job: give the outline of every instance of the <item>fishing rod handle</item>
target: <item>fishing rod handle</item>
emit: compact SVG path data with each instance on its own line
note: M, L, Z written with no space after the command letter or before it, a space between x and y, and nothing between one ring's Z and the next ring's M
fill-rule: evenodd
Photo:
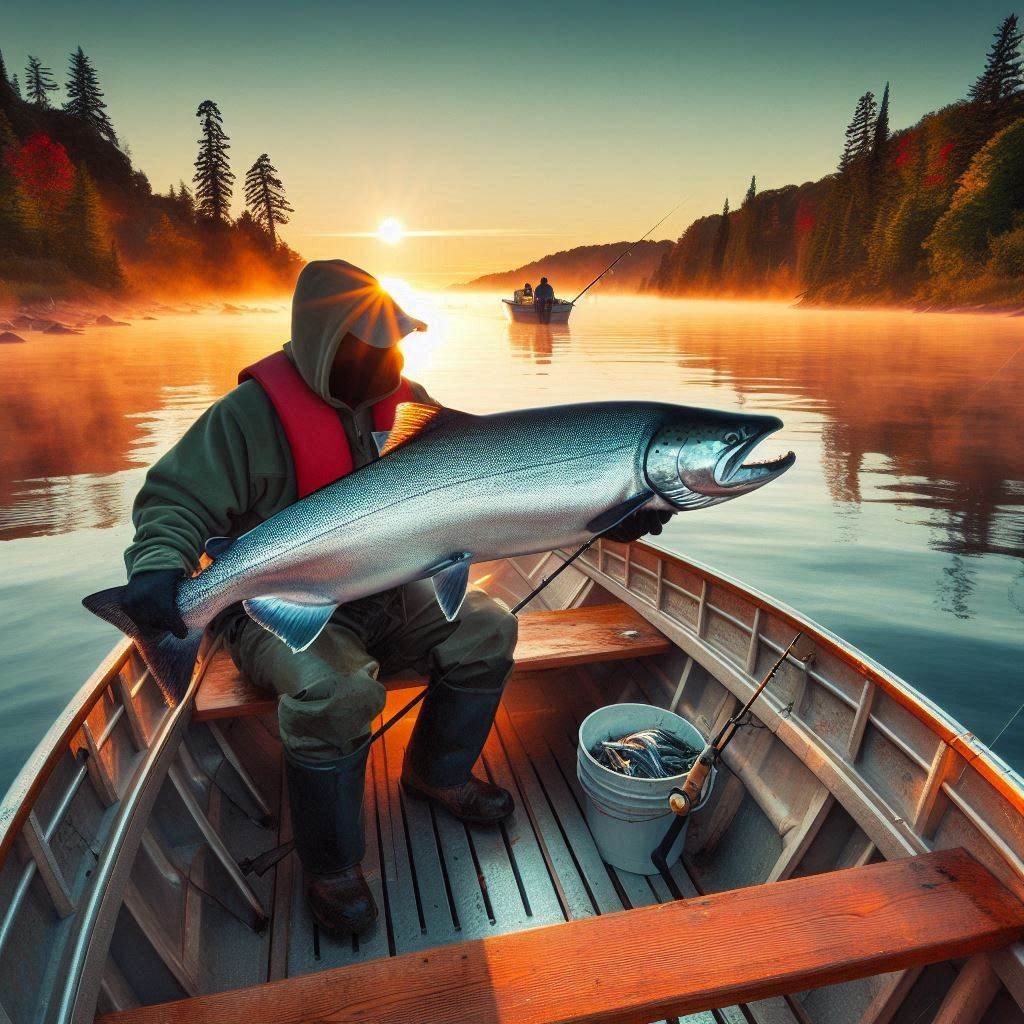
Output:
M686 816L699 802L709 775L714 765L715 756L712 748L708 747L702 753L689 771L679 790L673 792L669 799L669 808L677 815Z

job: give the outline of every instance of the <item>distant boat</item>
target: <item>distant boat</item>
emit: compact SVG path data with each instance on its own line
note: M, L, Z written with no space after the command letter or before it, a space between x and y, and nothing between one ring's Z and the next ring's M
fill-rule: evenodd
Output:
M533 295L526 295L523 289L515 290L513 299L502 299L509 318L515 323L539 323L566 324L574 304L567 300L554 299L550 309L550 316L544 321L540 321L540 305L535 303Z

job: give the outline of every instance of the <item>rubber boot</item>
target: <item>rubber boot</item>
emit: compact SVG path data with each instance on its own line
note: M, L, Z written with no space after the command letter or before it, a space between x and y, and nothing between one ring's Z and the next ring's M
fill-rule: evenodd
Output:
M336 761L318 765L300 762L286 752L286 767L293 834L296 850L305 870L307 885L307 900L313 917L322 928L336 935L359 934L371 926L378 916L378 910L359 866L365 850L362 815L364 784L369 745L365 744L359 750Z
M507 818L514 809L514 801L509 791L471 775L472 769L484 746L501 699L501 689L475 690L457 689L441 682L432 685L417 719L404 761L401 781L404 789L412 795L430 799L444 807L457 818L467 823L494 824Z

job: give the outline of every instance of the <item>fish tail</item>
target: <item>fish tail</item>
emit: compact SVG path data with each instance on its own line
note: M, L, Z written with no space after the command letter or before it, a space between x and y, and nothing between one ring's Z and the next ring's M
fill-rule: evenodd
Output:
M145 629L136 623L124 608L123 599L126 588L122 586L97 592L84 598L82 602L85 608L116 627L133 640L140 654L170 705L174 706L181 700L188 689L203 633L202 629L192 631L183 640L170 633Z

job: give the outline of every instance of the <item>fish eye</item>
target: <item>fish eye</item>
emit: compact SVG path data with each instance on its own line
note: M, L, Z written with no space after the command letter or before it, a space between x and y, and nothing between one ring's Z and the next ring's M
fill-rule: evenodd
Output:
M725 434L723 440L726 445L736 445L740 440L740 435L735 432L730 432Z

